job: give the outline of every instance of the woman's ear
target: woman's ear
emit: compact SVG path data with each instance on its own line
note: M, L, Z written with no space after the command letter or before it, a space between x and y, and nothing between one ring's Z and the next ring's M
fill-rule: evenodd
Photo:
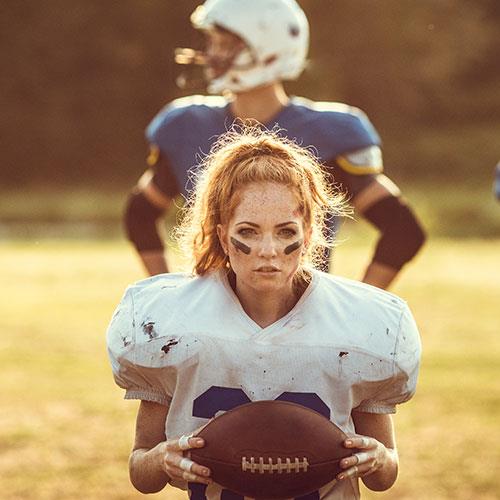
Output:
M304 249L307 251L311 242L312 232L312 227L308 227L304 232Z
M227 235L227 231L225 226L221 224L218 224L216 230L217 228L217 234L221 245L225 254L227 255L228 253Z

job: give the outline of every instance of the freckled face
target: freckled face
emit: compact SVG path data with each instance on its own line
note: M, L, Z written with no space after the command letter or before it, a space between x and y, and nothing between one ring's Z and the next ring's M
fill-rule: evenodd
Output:
M303 217L299 211L296 196L290 188L281 184L265 182L267 183L253 183L240 190L239 195L240 200L229 223L218 228L220 240L229 257L232 268L236 275L238 286L247 286L261 291L268 290L290 289L293 277L299 266L305 238Z

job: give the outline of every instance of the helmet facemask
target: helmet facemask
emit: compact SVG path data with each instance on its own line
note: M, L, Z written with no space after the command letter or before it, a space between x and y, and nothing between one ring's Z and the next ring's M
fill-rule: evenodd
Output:
M251 48L237 35L221 27L216 26L208 30L204 30L206 50L197 50L189 48L177 48L175 52L175 63L183 65L188 65L201 66L203 69L203 80L201 83L199 77L197 84L202 84L206 87L210 87L210 82L221 78L229 72L237 73L251 70L257 63L256 58ZM184 72L177 81L181 88L192 87L194 82L189 85L189 79ZM238 78L234 74L232 78Z

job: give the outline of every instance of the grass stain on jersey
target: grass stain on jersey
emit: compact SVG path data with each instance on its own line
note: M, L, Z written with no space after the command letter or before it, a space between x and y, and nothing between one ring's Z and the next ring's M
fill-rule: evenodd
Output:
M155 322L146 322L148 323L143 322L141 325L144 335L148 336L150 341L158 337L158 335L154 328Z
M163 346L162 345L161 351L162 351L166 354L168 354L171 348L179 343L179 340L175 340L173 339L169 341L168 342L168 343Z

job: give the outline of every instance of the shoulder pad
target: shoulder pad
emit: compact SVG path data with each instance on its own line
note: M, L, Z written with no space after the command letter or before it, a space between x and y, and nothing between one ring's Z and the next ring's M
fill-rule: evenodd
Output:
M140 280L127 287L135 293L138 293L144 290L153 294L160 288L175 288L192 281L193 277L191 274L185 273L166 273L152 276Z
M169 127L173 125L177 126L187 120L189 121L195 118L202 120L221 113L227 105L226 99L219 96L211 96L195 95L177 99L166 105L153 119L146 129L146 136L150 142L157 143L157 138L161 130Z
M321 161L329 161L349 152L380 144L380 138L377 132L364 112L357 108L341 103L315 102L301 98L293 98L291 103L289 112L285 114L279 125L286 130L289 137L296 138L297 142L305 147L312 146L316 151Z
M374 145L344 154L337 157L337 162L340 167L347 172L354 175L358 175L377 174L383 172L383 166L382 153L379 146Z

